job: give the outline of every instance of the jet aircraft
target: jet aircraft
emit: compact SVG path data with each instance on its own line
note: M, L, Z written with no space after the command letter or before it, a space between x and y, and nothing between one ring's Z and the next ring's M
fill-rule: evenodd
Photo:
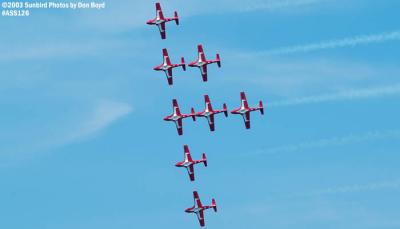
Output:
M166 39L166 23L171 21L175 21L176 25L179 25L179 19L178 14L175 10L174 15L174 17L170 18L165 18L162 11L160 3L156 3L156 17L153 19L147 21L147 24L150 25L156 25L158 28L160 32L161 36L162 39Z
M194 206L185 210L186 213L192 213L196 214L201 227L204 227L205 225L204 211L211 208L215 211L213 212L217 212L217 207L215 199L212 199L212 204L207 206L203 206L200 199L198 194L197 191L195 191L193 192L194 202Z
M204 163L204 166L208 167L207 166L207 159L205 153L203 153L202 158L201 160L193 160L190 153L188 145L184 145L184 160L175 164L176 167L182 167L186 168L191 181L195 181L194 166L195 165L199 163Z
M218 67L221 67L221 62L220 55L218 54L216 54L216 59L214 60L207 60L203 49L202 44L198 45L198 59L195 61L190 63L189 66L192 67L197 67L200 69L203 80L205 83L208 79L208 70L207 65L215 63L217 63Z
M181 114L178 104L177 100L175 99L174 98L172 103L173 107L173 113L170 115L165 117L164 120L167 121L172 121L176 124L177 132L178 130L178 135L182 135L183 133L183 131L182 120L189 117L192 117L193 120L195 120L195 115L194 113L190 114Z
M246 96L244 92L242 92L240 93L241 99L241 106L238 108L231 111L232 114L240 114L243 118L245 123L246 129L250 129L250 112L251 112L259 110L262 115L264 114L264 110L262 101L259 102L259 107L255 108L253 108L249 107L248 102L246 98Z
M186 66L185 61L183 57L181 59L181 63L179 64L173 64L171 63L169 55L167 49L163 49L163 63L153 68L154 70L159 71L164 71L166 75L168 82L169 85L173 85L173 68L180 67L182 67L183 70L186 71Z
M205 101L205 108L203 111L196 113L195 112L193 107L192 109L192 113L195 113L196 117L205 117L207 120L209 125L210 131L214 131L215 129L215 124L214 119L215 121L214 115L220 113L224 113L226 118L228 115L227 106L224 102L223 107L223 109L219 110L214 110L212 107L212 105L210 99L208 95L204 95Z

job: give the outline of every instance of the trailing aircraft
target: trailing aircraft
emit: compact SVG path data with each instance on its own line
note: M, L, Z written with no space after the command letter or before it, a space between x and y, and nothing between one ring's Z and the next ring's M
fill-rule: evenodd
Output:
M203 206L200 199L198 194L197 191L194 191L193 193L194 203L193 207L189 208L188 208L184 211L187 213L192 213L196 214L201 227L204 227L205 225L204 211L211 208L215 211L213 212L217 212L217 207L215 199L212 199L212 204Z
M248 102L246 98L246 96L244 92L242 92L240 93L241 101L241 106L238 108L231 111L232 114L238 114L242 116L245 123L246 129L250 129L250 114L251 112L259 110L262 115L264 114L264 109L262 101L259 101L259 105L257 108L253 108L249 107Z

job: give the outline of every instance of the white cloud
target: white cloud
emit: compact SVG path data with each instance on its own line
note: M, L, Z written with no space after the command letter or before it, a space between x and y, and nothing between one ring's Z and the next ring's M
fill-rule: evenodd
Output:
M31 110L29 116L24 116L20 123L12 123L0 132L0 136L5 135L8 144L3 144L0 149L0 166L12 165L16 162L24 161L42 154L51 152L52 149L70 144L87 140L94 137L103 132L112 125L121 119L133 112L132 106L126 103L117 102L112 100L102 100L97 102L85 102L83 105L78 103L73 106L69 103L61 105L66 108L61 109L54 104L48 104L44 107L40 107L36 110ZM54 109L61 111L53 112L45 107L54 105Z
M100 101L96 106L92 112L87 116L87 118L76 124L76 128L68 135L63 140L65 143L72 142L88 138L100 132L105 129L118 120L131 113L133 109L130 105L113 101Z

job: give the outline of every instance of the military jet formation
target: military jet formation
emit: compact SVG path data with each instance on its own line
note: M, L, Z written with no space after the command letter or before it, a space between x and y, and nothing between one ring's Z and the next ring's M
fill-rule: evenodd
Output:
M209 125L210 131L215 131L215 115L219 113L224 113L225 117L229 116L228 115L227 105L224 102L222 110L214 110L212 106L211 101L208 95L205 95L205 109L200 112L195 112L193 107L190 114L182 114L179 107L176 99L173 99L172 105L173 107L173 113L163 119L166 121L171 121L175 122L178 133L178 135L183 135L183 125L182 120L186 118L192 118L195 122L197 117L203 117L207 119ZM241 115L244 121L246 129L250 129L250 113L254 111L259 111L263 116L264 112L264 109L262 101L259 101L259 107L249 107L245 92L241 92L240 95L241 99L241 103L240 107L231 111L231 114Z
M214 109L211 103L210 97L208 95L204 95L205 106L203 111L196 112L192 106L190 114L181 113L177 99L172 99L172 106L173 110L171 115L165 116L163 120L175 123L178 135L183 135L183 120L191 117L194 122L198 118L202 117L206 119L208 123L210 131L215 131L215 115L222 113L228 118L228 109L226 103L222 104L222 109ZM221 66L221 59L219 54L217 52L215 60L207 60L203 47L200 43L197 47L197 59L189 63L188 66L194 68L199 68L203 82L208 82L208 65L215 64L220 68ZM183 71L186 71L186 65L184 57L181 57L180 63L173 63L166 48L162 49L163 61L160 65L155 66L152 70L159 71L163 71L167 78L168 85L174 85L173 74L173 68L182 68ZM195 161L192 157L188 145L184 145L184 157L183 161L177 162L174 166L186 169L191 182L195 182L195 165L203 163L206 168L208 165L207 157L205 153L203 153L201 159ZM249 107L245 92L240 92L240 107L229 112L232 114L241 115L244 121L246 129L250 129L250 113L254 111L259 111L263 116L264 112L264 109L262 101L259 102L258 107ZM160 3L156 3L156 17L147 21L147 25L154 25L158 27L162 39L166 39L166 23L173 21L179 26L179 19L178 14L175 10L173 17L169 18L164 17L164 16ZM186 209L185 212L196 214L201 227L205 227L205 222L204 211L208 209L212 209L217 213L217 207L215 199L212 198L211 205L203 205L197 191L193 191L194 205L191 207Z
M216 63L220 68L221 66L221 62L220 55L216 53L216 59L214 60L207 60L204 52L203 47L200 43L197 48L198 48L198 56L197 60L192 62L187 65L190 67L195 67L199 68L202 76L203 81L206 82L208 81L208 65ZM177 64L172 64L168 53L167 49L163 49L163 63L153 68L154 70L159 71L164 71L166 75L168 82L169 85L173 85L173 69L178 67L182 67L183 70L186 71L186 66L185 61L183 57L181 59L181 63Z

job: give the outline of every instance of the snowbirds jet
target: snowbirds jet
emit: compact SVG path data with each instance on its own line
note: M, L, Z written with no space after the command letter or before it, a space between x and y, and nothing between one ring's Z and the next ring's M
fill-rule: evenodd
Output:
M169 85L173 85L173 71L172 73L173 68L180 67L182 67L183 70L186 71L186 66L183 56L181 59L181 63L179 64L173 64L171 63L169 55L167 49L163 49L163 62L162 64L155 67L153 69L157 71L164 71L166 75L168 82Z
M226 118L228 115L227 106L224 102L223 107L223 109L221 110L214 110L212 107L210 99L208 95L204 95L205 101L205 109L201 112L196 113L195 114L194 108L192 108L192 112L193 114L194 112L196 117L204 117L208 120L209 128L210 126L210 131L215 131L215 126L214 119L215 121L214 115L220 113L224 113Z
M147 22L148 25L156 25L158 28L160 32L161 36L162 39L166 39L166 23L171 21L175 21L176 24L179 25L179 19L178 15L176 11L174 13L174 17L170 18L165 18L162 11L160 3L156 3L156 16L155 18L148 21Z
M246 129L250 129L250 112L256 111L259 110L262 115L264 114L264 110L262 101L259 102L259 107L255 108L253 108L249 107L246 97L245 93L243 92L240 93L241 99L241 104L240 108L232 110L231 113L234 114L238 114L242 115L243 118L245 123Z
M184 161L179 162L174 166L178 167L182 167L186 168L191 181L193 181L195 180L194 169L194 165L200 163L204 163L204 166L208 167L207 166L207 159L205 153L203 153L202 158L201 160L193 160L190 153L188 145L184 145Z
M198 194L197 191L195 191L193 192L194 202L194 206L185 210L186 213L194 213L196 214L199 221L201 227L204 227L205 225L204 210L206 210L211 208L215 211L213 212L217 212L217 207L215 199L212 199L212 204L207 206L203 206L200 199Z
M214 60L207 60L203 49L202 44L198 45L198 59L195 61L190 63L189 66L192 67L197 67L200 69L202 77L204 82L207 82L208 78L207 69L207 65L215 63L217 63L218 67L221 67L221 63L220 56L219 54L216 54L216 59Z
M175 99L174 98L172 103L173 107L173 113L170 115L165 117L164 120L167 121L171 121L175 122L178 133L178 135L182 135L183 133L183 131L182 120L189 117L192 117L193 120L195 120L195 115L194 113L190 114L181 114L178 104L177 100Z

